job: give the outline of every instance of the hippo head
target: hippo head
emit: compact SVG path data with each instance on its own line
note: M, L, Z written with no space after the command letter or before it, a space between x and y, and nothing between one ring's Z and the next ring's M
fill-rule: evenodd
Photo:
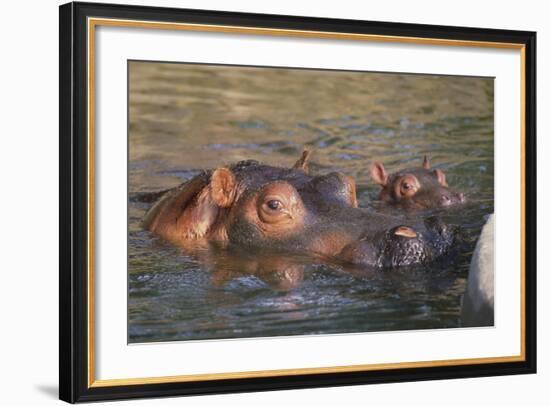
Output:
M256 161L245 161L203 173L165 195L147 214L145 224L150 231L175 243L183 243L190 240L214 241L251 250L255 249L310 254L327 259L377 267L392 267L422 263L432 260L447 250L453 234L443 225L420 220L410 224L398 218L376 214L357 207L354 181L348 176L335 172L320 176L308 175L308 161L309 153L305 152L292 168L282 168L260 164Z
M404 208L427 208L446 207L465 202L465 198L464 194L451 191L448 187L445 174L441 169L430 169L430 163L425 155L421 168L405 169L389 175L386 171L382 163L378 162L373 163L370 170L372 179L383 188L378 196L381 201L400 206Z

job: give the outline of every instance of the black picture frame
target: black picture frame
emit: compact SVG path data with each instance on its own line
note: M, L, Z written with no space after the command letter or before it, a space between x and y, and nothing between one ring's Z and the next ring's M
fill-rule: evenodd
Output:
M60 335L59 349L60 355L59 398L68 402L74 402L153 397L257 391L457 378L536 373L536 36L534 32L427 25L225 12L89 3L68 3L60 7L60 28L59 39L60 61L60 99L59 112L60 134L60 253L59 297ZM88 351L89 329L88 296L90 292L87 279L88 255L88 175L87 127L88 123L87 90L87 21L88 17L248 27L419 38L519 44L524 51L524 140L525 156L524 179L525 274L524 289L524 338L525 357L521 361L463 365L435 366L352 372L314 373L298 375L208 380L202 381L153 383L95 387L89 383L89 355Z

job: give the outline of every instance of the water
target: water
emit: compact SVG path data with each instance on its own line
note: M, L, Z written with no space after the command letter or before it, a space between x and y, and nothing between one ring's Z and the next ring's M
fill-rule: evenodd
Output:
M129 276L128 326L130 343L164 341L460 327L460 305L473 248L487 214L493 212L493 79L485 78L301 70L130 62L129 185ZM380 159L389 171L420 165L424 154L429 155L433 167L444 169L451 188L467 193L468 204L440 212L445 222L462 226L464 239L459 256L431 268L376 272L326 264L294 256L245 255L211 248L192 254L154 237L139 226L148 205L135 197L171 187L191 178L201 170L215 168L247 158L278 166L292 166L304 147L313 150L311 170L315 175L338 170L355 178L360 206L383 210L375 201L378 189L369 178L369 163Z

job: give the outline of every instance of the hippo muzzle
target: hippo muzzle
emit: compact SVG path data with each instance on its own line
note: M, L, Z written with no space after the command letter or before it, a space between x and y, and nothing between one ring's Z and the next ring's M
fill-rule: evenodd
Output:
M367 233L356 242L349 244L342 250L341 255L342 260L357 265L378 268L394 268L418 265L423 265L433 262L448 252L454 243L456 236L456 230L444 224L437 218L429 218L415 226L401 225L394 226L386 230L375 234Z

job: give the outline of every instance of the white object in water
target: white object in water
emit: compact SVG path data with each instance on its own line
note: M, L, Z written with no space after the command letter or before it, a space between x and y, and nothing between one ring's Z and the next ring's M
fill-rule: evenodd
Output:
M477 243L470 266L466 290L462 302L462 326L466 327L481 326L490 326L494 325L494 214L491 214L483 228Z

